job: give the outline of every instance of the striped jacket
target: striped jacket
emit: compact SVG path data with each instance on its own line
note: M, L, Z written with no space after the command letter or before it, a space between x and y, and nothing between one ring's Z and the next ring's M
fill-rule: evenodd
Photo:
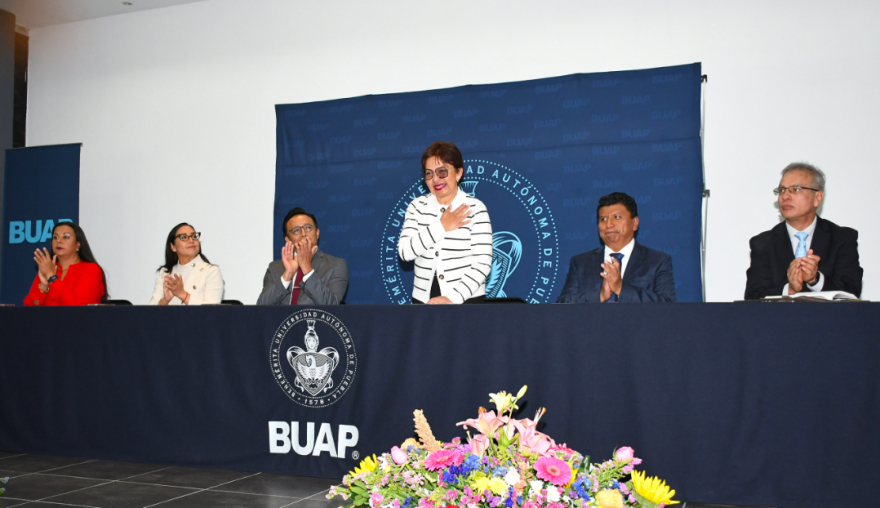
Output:
M415 261L413 298L423 302L428 302L433 278L436 272L442 295L459 304L470 298L485 295L486 281L491 271L493 251L492 229L488 211L482 202L459 189L450 207L454 210L466 203L470 208L468 217L470 222L455 230L446 232L439 219L445 206L440 204L432 193L415 198L406 209L405 218L398 244L398 255L405 261Z

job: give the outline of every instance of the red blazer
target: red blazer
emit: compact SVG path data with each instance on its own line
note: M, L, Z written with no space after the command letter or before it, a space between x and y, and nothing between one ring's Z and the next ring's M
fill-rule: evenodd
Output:
M39 289L39 275L36 276L29 293L24 300L25 306L69 306L95 304L100 304L105 291L101 267L94 263L81 261L69 266L67 274L63 280L61 279L62 269L61 265L56 265L56 274L59 278L49 286L49 293L42 293Z

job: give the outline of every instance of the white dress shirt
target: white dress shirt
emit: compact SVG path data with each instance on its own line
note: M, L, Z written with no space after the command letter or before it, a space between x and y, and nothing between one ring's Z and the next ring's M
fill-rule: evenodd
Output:
M635 241L634 238L618 252L624 255L623 259L621 260L620 275L622 280L633 250ZM610 254L615 252L607 245L605 245L604 254L605 262L608 263L612 259Z
M290 281L284 279L282 274L281 278L281 282L285 289L289 288L290 284L294 281L296 277L296 272L293 277ZM310 278L315 271L314 268L304 275L300 283L301 284Z
M810 225L802 231L797 230L786 222L786 228L789 235L792 246L792 250L796 254L798 245L800 244L800 239L795 236L796 233L803 232L807 233L808 235L805 241L806 251L809 251L811 246L812 241L817 222L817 217L814 217L814 219ZM817 271L818 275L818 280L815 285L812 286L806 282L803 286L814 292L821 291L824 285L824 277L822 273ZM782 295L787 297L789 294L789 284L787 283L783 288Z
M221 303L224 292L224 282L219 267L206 262L200 255L185 265L177 264L173 267L171 273L179 275L183 281L185 291L190 295L188 305L215 304ZM167 273L164 267L158 271L150 305L157 305L164 296L164 278ZM168 304L173 305L179 305L183 303L178 297L174 296Z

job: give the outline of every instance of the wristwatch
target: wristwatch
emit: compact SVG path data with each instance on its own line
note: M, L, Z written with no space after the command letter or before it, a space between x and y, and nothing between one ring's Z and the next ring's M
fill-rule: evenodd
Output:
M50 284L58 280L58 276L56 275L52 275L47 279L47 283Z

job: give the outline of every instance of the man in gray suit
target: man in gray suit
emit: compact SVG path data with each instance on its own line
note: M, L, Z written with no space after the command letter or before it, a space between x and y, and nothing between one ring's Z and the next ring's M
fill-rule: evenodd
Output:
M281 259L270 262L264 278L263 290L257 301L257 305L327 305L340 304L345 296L348 284L348 270L346 260L324 253L317 247L320 234L315 216L298 207L289 211L282 223L282 231L286 241L281 253Z

